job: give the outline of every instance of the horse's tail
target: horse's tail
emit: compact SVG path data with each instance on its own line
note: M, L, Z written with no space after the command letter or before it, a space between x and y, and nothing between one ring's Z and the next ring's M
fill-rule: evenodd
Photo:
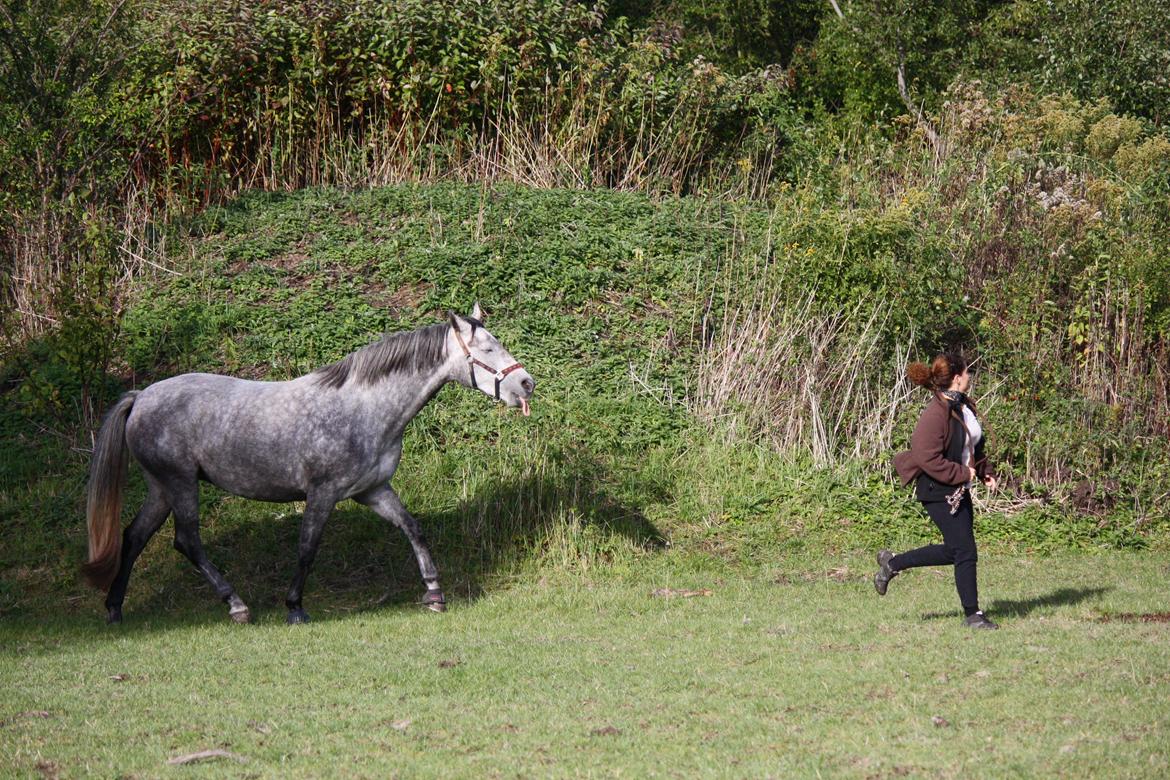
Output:
M125 394L108 413L98 434L91 462L87 504L87 516L89 547L89 559L82 567L82 573L91 585L103 591L108 591L119 569L122 541L120 518L128 464L128 451L125 438L126 422L138 392L133 391Z

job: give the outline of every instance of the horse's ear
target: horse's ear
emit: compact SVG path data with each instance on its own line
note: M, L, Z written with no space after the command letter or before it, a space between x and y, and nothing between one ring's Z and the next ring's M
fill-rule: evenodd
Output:
M448 316L451 327L457 331L465 340L469 341L474 337L475 327L470 322L459 316L454 311L448 310Z
M479 302L477 300L473 306L471 313L471 317L482 322L484 321L484 314Z

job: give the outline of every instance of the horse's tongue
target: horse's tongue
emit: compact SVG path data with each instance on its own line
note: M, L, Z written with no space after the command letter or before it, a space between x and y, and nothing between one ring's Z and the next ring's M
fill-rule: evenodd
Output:
M530 408L529 403L527 399L521 398L520 401L523 416L530 416Z

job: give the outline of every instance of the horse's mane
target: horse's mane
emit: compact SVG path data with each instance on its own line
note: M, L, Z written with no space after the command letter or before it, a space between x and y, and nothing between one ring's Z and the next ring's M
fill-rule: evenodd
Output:
M385 335L382 339L352 353L332 364L320 368L315 371L318 383L336 389L343 387L350 380L365 384L372 384L392 373L401 371L422 372L435 367L445 359L447 323L427 326L418 330Z

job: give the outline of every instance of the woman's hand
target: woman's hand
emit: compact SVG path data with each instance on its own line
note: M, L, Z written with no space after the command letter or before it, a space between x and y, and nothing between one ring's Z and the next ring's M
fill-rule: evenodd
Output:
M972 482L976 480L977 476L976 470L974 468L968 467L969 477L968 481L972 481Z

